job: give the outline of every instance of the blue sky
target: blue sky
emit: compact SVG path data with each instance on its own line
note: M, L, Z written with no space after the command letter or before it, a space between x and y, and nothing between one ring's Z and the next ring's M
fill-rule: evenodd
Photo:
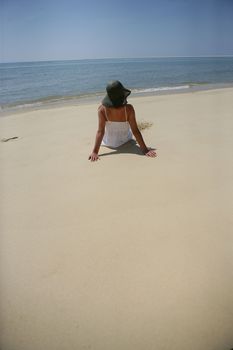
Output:
M176 56L206 56L233 55L233 0L124 0L81 0L0 0L0 39L1 49L0 62L95 58L153 57Z

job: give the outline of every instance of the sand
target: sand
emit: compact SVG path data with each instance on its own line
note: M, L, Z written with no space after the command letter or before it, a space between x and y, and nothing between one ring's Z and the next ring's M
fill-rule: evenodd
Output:
M0 210L1 214L0 270L1 280L0 309L1 335L0 350L227 350L233 347L233 174L232 152L233 148L233 88L183 94L132 98L128 101L134 105L138 120L151 126L142 130L146 145L157 148L158 157L154 159L142 156L135 145L124 147L118 151L102 148L100 161L91 164L87 159L93 147L97 123L97 104L70 106L26 112L0 118L0 139L16 138L0 143L1 183Z

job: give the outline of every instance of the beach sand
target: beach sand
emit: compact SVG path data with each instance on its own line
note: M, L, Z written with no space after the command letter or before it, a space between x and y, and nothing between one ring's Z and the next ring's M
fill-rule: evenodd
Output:
M101 147L101 160L93 164L87 160L93 147L97 124L97 104L70 106L26 112L0 118L0 139L19 138L0 142L1 186L0 208L1 216L0 268L1 280L0 309L1 335L0 350L226 350L233 347L233 174L232 152L233 148L233 88L183 94L140 97L128 99L135 107L138 121L153 124L142 132L148 146L157 148L158 158L149 158L141 155L136 145L128 145L116 151Z

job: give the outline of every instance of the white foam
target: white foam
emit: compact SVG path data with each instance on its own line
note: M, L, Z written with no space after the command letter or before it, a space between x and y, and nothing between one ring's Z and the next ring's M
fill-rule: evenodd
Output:
M164 91L174 90L178 90L189 89L190 87L190 85L184 85L180 86L175 86L171 87L173 86L153 88L141 89L133 89L132 92L137 94L138 93L150 93Z

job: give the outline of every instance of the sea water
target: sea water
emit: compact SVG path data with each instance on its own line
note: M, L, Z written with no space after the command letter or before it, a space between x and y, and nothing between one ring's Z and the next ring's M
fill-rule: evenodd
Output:
M132 96L140 94L156 94L189 91L196 89L203 89L233 86L233 57L188 57L178 58L148 58L126 59L107 59L52 61L29 62L13 63L4 63L0 64L0 105L2 110L8 109L13 107L32 106L39 106L48 104L52 102L77 101L95 99L101 101L105 93L106 84L110 81L115 80L119 80L128 88L132 90Z

